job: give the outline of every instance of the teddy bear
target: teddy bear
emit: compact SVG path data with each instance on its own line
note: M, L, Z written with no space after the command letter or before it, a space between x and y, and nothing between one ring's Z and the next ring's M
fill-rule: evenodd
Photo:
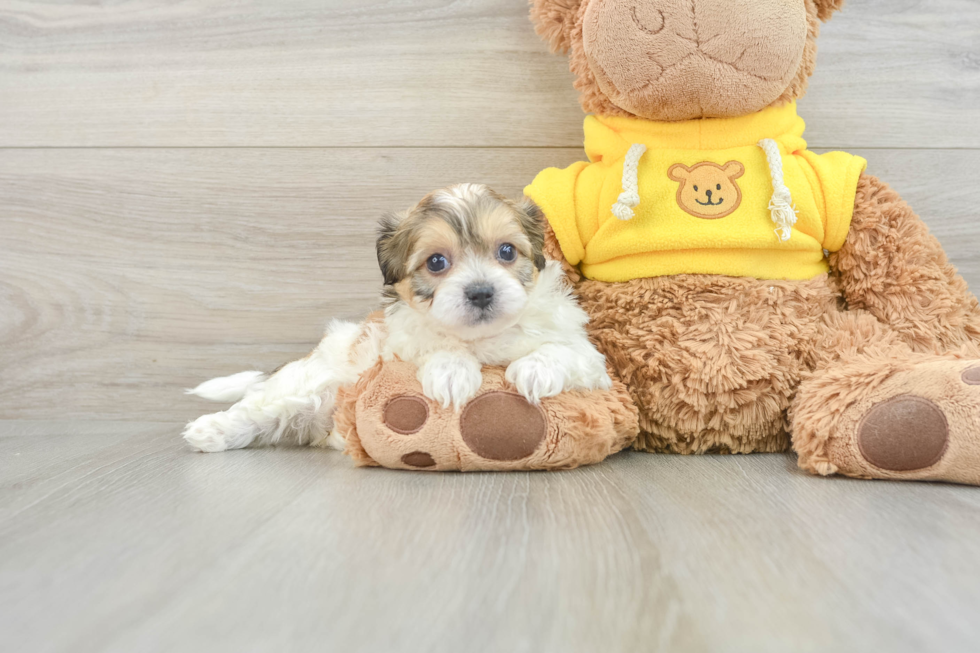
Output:
M536 31L557 51L567 53L585 111L585 160L564 170L546 169L524 190L547 217L546 254L561 263L590 319L589 334L606 357L615 387L599 393L565 393L531 407L508 386L501 369L486 369L480 394L461 412L444 409L424 397L410 365L381 362L338 397L335 421L357 465L430 470L565 469L596 462L630 445L641 451L682 454L796 451L800 468L819 475L980 483L980 306L922 221L893 189L866 171L866 160L841 152L819 155L808 151L796 106L814 69L820 24L841 8L844 0L529 0Z
M590 334L639 412L638 450L679 454L777 452L794 449L801 469L820 475L980 483L980 306L923 222L891 187L866 171L866 160L841 152L818 155L808 150L797 106L815 66L819 26L843 6L843 0L529 0L535 29L556 52L567 53L586 116L583 137L588 161L541 172L525 190L548 219L547 255L562 262L590 319Z

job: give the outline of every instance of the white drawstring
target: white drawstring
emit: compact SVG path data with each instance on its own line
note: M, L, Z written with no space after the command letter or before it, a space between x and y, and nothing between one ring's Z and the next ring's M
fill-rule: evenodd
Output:
M619 195L618 200L612 207L612 212L615 217L624 221L631 220L635 215L633 209L639 205L640 199L638 188L638 168L639 160L646 151L647 147L642 144L632 144L625 157L622 181L623 192Z
M784 184L783 167L782 159L778 144L773 139L763 139L757 144L765 151L772 180L773 194L768 207L773 221L777 226L775 233L780 240L784 242L790 239L792 231L792 226L796 223L798 212L795 208L790 191Z

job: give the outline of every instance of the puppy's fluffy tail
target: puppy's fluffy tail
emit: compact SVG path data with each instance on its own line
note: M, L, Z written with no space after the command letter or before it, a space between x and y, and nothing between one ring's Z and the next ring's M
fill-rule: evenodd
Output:
M215 378L205 382L192 389L186 390L186 394L195 395L212 401L231 402L236 402L242 399L250 389L265 381L268 377L265 373L257 371L247 371L224 377Z

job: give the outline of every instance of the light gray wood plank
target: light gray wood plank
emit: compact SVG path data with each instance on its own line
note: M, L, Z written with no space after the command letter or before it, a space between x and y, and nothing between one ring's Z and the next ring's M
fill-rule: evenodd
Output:
M581 113L564 58L550 54L534 34L522 0L384 2L380 0L294 0L272 3L253 0L232 3L176 2L79 3L2 0L0 10L0 146L395 146L578 146L581 142ZM814 147L979 147L980 131L974 108L980 103L980 6L974 0L854 1L822 30L820 64L802 108Z
M459 181L484 180L515 197L536 172L551 163L566 165L580 156L577 151L525 150L318 150L314 149L184 150L25 150L7 151L0 159L0 363L0 416L19 417L62 415L174 420L200 413L208 404L183 398L179 391L215 374L246 367L270 370L314 346L329 318L359 318L377 307L380 278L373 247L377 220L385 210L407 208L432 189Z
M42 422L9 420L0 422L0 523L8 520L68 488L75 488L85 479L99 476L109 466L146 453L146 435L174 431L173 423L161 428L159 424L139 422L108 425L103 422L81 422L66 420L52 420Z
M0 517L0 648L21 651L323 651L791 651L973 651L980 631L973 616L980 607L980 497L974 488L816 478L799 472L791 455L685 457L627 453L590 468L555 474L429 474L356 469L338 452L302 449L269 449L202 455L183 450L171 425L99 423L80 431L63 424L33 424L0 423L0 478L17 466L20 483L0 489L0 500L28 507ZM100 428L102 445L81 458ZM51 465L62 465L60 477L48 479Z
M210 409L211 404L182 396L180 391L210 377L247 369L271 369L310 350L330 317L358 318L374 308L380 284L373 248L375 221L385 209L407 207L430 190L457 181L483 181L514 197L537 172L548 165L566 166L583 155L576 149L398 149L394 150L242 149L112 149L104 150L6 150L0 157L0 388L0 417L41 419L55 417L183 421ZM858 150L870 159L870 170L894 184L929 223L969 282L980 288L980 227L972 197L980 154L974 151Z

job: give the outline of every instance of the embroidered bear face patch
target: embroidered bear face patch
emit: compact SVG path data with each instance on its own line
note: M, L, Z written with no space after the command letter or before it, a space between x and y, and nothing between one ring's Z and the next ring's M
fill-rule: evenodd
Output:
M692 216L705 219L716 219L728 216L740 206L742 199L741 190L736 180L743 176L745 172L744 165L736 161L730 161L723 166L710 162L703 162L690 167L680 164L673 165L668 172L669 179L680 183L676 196L679 207Z

